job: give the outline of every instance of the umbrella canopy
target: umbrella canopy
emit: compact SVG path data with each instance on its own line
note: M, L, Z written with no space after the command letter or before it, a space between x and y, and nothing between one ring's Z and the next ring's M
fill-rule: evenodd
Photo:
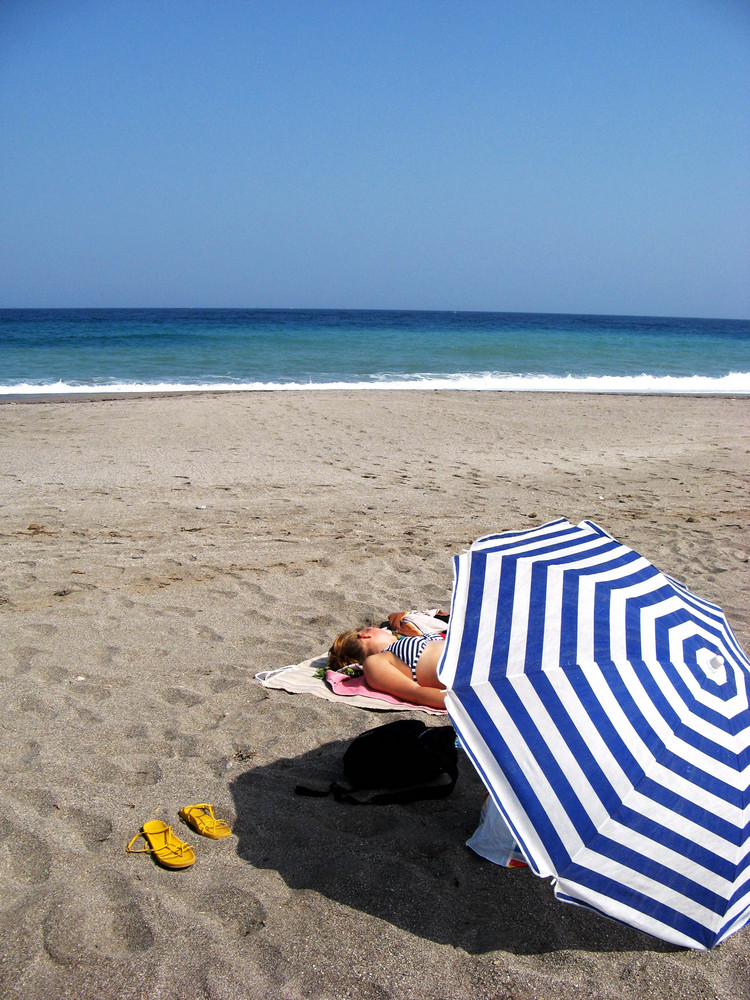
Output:
M449 632L438 674L447 689L446 705L463 744L537 875L554 877L557 898L588 907L667 941L696 948L710 948L750 920L750 663L719 608L697 597L590 521L575 526L562 519L531 530L483 537L454 560L455 580Z

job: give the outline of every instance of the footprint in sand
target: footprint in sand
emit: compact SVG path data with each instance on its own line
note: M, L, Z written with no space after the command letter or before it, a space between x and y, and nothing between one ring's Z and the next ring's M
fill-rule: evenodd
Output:
M70 671L63 668L52 665L45 665L36 671L41 680L49 687L62 684L71 676Z
M112 822L109 818L84 811L77 808L71 808L61 811L61 818L76 831L80 840L88 850L94 853L99 852L103 849L103 845L110 839L112 832Z
M154 944L154 935L132 889L128 880L119 875L111 874L104 879L104 891L115 907L112 917L112 930L129 952L144 952Z
M32 667L32 662L36 656L43 652L43 649L33 646L19 646L10 651L14 655L16 660L16 674L22 674L27 673Z
M59 891L42 922L42 934L45 951L56 965L79 966L84 955L87 961L119 958L134 953L146 952L154 944L154 934L134 891L123 876L97 872L89 879L86 900L68 891Z
M233 679L226 677L211 679L210 684L211 689L215 694L223 693L237 687L240 682L238 679Z
M196 617L198 613L195 609L187 607L173 605L165 606L164 612L176 614L191 619Z
M43 623L33 623L29 627L41 636L50 637L56 634L59 630L57 626Z
M152 786L158 784L162 777L162 771L158 761L141 761L134 763L133 769L123 775L122 779L126 784L138 787ZM105 768L101 779L107 781L107 772Z
M204 701L203 697L194 692L181 688L170 688L165 691L162 696L167 703L172 705L190 707L200 704Z
M25 771L32 773L34 768L38 766L38 762L40 754L40 746L38 742L33 740L23 742L14 747L12 751L6 753L3 758L2 763L2 767L6 772L13 773Z
M199 742L197 738L193 736L187 736L169 728L164 730L164 738L169 744L175 744L169 756L176 756L181 760L200 756L199 749Z
M104 721L103 717L85 707L85 706L77 704L73 704L73 709L81 720L97 725L101 725ZM72 699L69 699L68 702L69 704Z
M140 723L130 727L126 732L126 736L131 739L142 740L150 740L150 730L147 725Z
M264 906L254 894L224 884L215 897L209 894L201 897L200 908L203 912L218 918L224 926L239 937L244 938L257 933L265 927L267 916Z
M19 824L0 814L0 855L5 857L8 871L12 879L28 885L33 885L46 882L50 877L52 866L52 856L50 850L42 840Z
M102 650L99 656L99 662L102 667L110 667L114 665L117 658L121 653L121 648L113 645L107 645Z
M111 688L100 684L83 681L74 680L72 684L74 694L78 697L84 697L97 702L103 701L111 697Z
M197 629L197 634L203 639L214 641L222 642L224 641L224 637L214 630L207 626L202 626Z
M56 710L54 702L46 703L34 694L26 694L20 698L18 704L21 711L26 712L30 712L44 718L54 718L59 714Z

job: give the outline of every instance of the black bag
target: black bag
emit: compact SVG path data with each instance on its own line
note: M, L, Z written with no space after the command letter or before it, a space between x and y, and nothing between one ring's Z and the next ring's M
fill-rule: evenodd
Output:
M407 719L394 722L369 730L354 739L344 753L343 762L346 785L334 781L326 792L298 785L295 790L297 794L319 796L333 794L336 800L352 804L400 804L426 799L444 798L452 792L458 777L457 766L456 734L452 726L428 727L420 720ZM362 798L351 794L362 789L394 789ZM447 775L448 780L441 783L426 784Z

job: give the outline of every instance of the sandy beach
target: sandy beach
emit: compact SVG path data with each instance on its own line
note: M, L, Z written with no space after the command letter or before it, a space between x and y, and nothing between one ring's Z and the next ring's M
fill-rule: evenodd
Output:
M452 590L451 556L485 533L540 524L556 517L591 518L701 595L722 605L743 646L750 650L750 399L381 391L299 391L6 402L0 409L0 464L2 743L0 794L0 992L6 998L138 998L431 1000L593 998L737 1000L750 996L750 930L741 931L711 953L684 951L555 900L548 883L522 870L496 869L463 846L476 823L484 789L464 757L456 792L444 801L358 809L293 795L295 783L335 779L343 749L352 736L388 719L388 715L262 688L255 672L301 661L326 649L337 631L409 607L447 606ZM196 848L197 862L185 872L169 872L124 847L148 819L163 819ZM201 838L178 820L180 806L209 801L235 832L221 842Z

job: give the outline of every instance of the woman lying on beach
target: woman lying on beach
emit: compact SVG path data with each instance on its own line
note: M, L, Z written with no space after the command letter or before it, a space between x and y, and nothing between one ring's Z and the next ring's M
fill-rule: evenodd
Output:
M392 632L383 628L366 627L346 631L338 636L329 650L328 669L339 670L355 662L362 665L366 682L372 688L411 703L437 708L444 708L445 691L437 678L436 670L444 647L444 638L436 632L414 637L395 638Z

